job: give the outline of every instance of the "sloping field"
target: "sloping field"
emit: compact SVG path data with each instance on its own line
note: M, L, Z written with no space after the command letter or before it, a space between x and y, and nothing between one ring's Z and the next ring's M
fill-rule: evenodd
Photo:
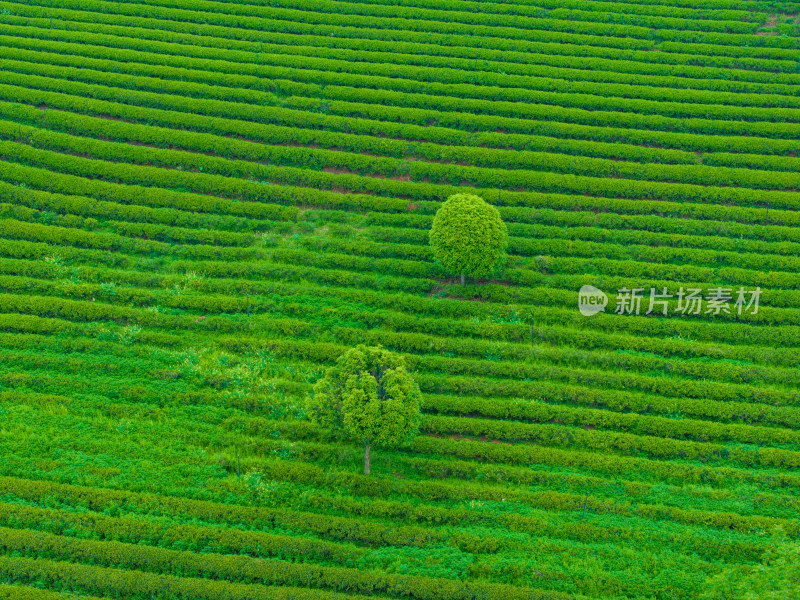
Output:
M458 0L250 0L28 0L0 3L0 598L67 598L534 600L699 598L716 573L761 562L776 525L795 543L800 532L800 3L700 0L474 2ZM337 355L361 342L403 353L425 396L422 433L409 447L375 452L372 476L361 475L361 448L336 442L305 419L301 401ZM495 278L460 285L433 262L427 236L434 214L448 195L473 192L499 208L510 234L508 267ZM586 284L607 293L606 312L585 317L578 308L578 290ZM730 302L681 311L677 293L694 288L704 300L730 290ZM641 311L626 310L625 289L643 289ZM651 287L675 296L648 313Z

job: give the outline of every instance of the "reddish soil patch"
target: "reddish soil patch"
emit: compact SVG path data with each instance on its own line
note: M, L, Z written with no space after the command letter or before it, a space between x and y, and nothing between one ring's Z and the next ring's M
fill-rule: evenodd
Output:
M321 169L325 172L335 174L355 174L350 171L346 169L342 168L328 166Z
M755 33L755 35L760 36L776 36L780 34L777 30L773 31L764 31L764 29L772 29L776 27L778 16L776 15L771 15L767 20Z

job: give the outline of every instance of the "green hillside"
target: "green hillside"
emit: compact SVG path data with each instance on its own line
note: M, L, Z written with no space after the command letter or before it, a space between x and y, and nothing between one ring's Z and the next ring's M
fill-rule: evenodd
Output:
M0 0L0 599L405 600L655 600L796 598L784 575L800 586L797 562L777 563L769 552L799 553L800 515L800 3L735 0L362 0ZM421 434L405 447L376 450L366 477L359 445L343 443L309 421L304 402L314 384L342 353L361 343L402 353L424 396ZM508 263L486 279L461 280L434 261L428 235L438 207L455 193L474 193L498 209L509 233ZM585 285L608 300L604 311L587 316L578 296Z

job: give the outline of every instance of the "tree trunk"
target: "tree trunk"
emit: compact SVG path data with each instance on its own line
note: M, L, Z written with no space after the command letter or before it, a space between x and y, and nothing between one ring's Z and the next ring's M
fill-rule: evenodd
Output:
M370 444L365 442L364 449L364 471L365 475L370 475Z
M461 281L461 285L464 286L465 284L465 277L464 273L461 273L460 277Z

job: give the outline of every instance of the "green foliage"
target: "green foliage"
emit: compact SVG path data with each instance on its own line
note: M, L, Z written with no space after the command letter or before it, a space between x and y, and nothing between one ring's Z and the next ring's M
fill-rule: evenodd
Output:
M797 588L800 439L800 210L800 63L793 15L773 16L785 3L720 0L603 2L592 0L539 0L535 3L276 0L265 3L226 2L223 11L202 0L139 3L39 0L1 4L0 133L0 598L72 597L338 600L347 596L429 600L611 598L750 600ZM602 287L762 286L764 308L756 315L670 319L601 315L588 321L575 310L575 291L589 275ZM466 193L488 201L508 243L502 285L443 286L429 231L446 198ZM361 448L339 443L316 422L365 447L383 444L380 478L353 472ZM492 275L491 253L472 248L454 274ZM792 541L760 535L779 524Z
M706 585L701 596L701 600L793 600L800 597L800 544L795 540L790 540L781 527L776 527L772 533L770 541L761 563L757 565L737 565L726 568L706 581Z
M420 410L422 402L422 395L412 375L406 371L404 358L382 348L360 345L343 354L315 385L313 394L309 399L307 410L312 421L345 437L363 444L365 448L365 472L369 473L369 450L371 446L384 447L402 446L412 440L418 431L421 420Z
M474 563L475 559L473 555L464 552L457 548L441 545L434 545L424 548L398 547L386 547L374 551L367 556L359 559L358 563L360 568L385 570L386 572L407 575L420 575L430 577L463 580L468 578L470 565Z
M497 209L477 196L468 194L457 194L449 197L436 214L430 234L430 242L434 258L450 273L478 277L488 276L503 264L508 243L507 229Z

